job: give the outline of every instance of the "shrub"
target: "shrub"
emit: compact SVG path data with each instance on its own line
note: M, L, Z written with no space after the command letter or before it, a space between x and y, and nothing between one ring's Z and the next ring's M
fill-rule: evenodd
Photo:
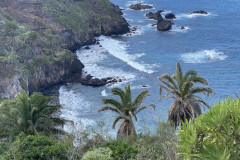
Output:
M112 160L112 156L111 158L112 153L111 149L107 148L100 148L102 147L91 150L93 151L89 151L83 156L82 160Z
M44 136L25 136L22 132L12 144L10 148L7 152L5 156L6 160L14 159L19 160L36 160L34 159L43 160L53 160L51 159L60 160L67 159L68 155L68 148L67 146L54 141Z
M2 155L4 155L8 149L8 147L6 143L2 143L1 141L0 146L0 160L2 157Z
M212 108L205 113L201 116L194 120L195 121L191 120L182 126L180 132L179 130L178 136L180 137L179 142L180 142L179 147L179 155L184 157L184 159L203 159L201 160L210 159L226 160L233 159L239 159L240 155L240 100L238 99L232 100L228 98L228 99L215 104L214 108Z
M138 150L136 149L127 142L113 141L106 143L106 147L109 147L112 151L113 152L112 155L113 159L118 160L126 160L131 158L135 158L137 153L138 153Z
M95 126L89 127L91 126L85 126L81 121L78 123L72 124L72 128L74 128L72 131L72 133L67 135L64 139L64 143L69 145L70 147L71 145L72 152L77 154L79 156L77 157L82 157L84 153L85 153L91 149L101 146L103 146L106 142L110 140L111 138L109 134L109 129L108 129L103 121L97 121Z
M147 135L146 133L138 135L138 140L134 143L138 152L137 156L135 157L138 159L145 159L164 160L173 160L177 159L175 153L176 149L177 151L176 145L177 141L177 137L174 129L169 122L167 122L159 120L159 121L156 127L156 132L150 136L149 132Z

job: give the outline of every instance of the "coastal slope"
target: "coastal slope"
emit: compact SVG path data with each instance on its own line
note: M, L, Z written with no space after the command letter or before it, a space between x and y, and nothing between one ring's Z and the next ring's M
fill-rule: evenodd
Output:
M74 52L82 46L95 43L95 36L105 35L122 34L129 32L128 24L122 16L121 9L107 0L73 0L69 1L61 0L0 0L0 63L1 68L0 73L0 98L13 98L22 88L29 92L40 91L40 90L53 85L70 81L74 81L72 77L81 76L83 65L77 58Z

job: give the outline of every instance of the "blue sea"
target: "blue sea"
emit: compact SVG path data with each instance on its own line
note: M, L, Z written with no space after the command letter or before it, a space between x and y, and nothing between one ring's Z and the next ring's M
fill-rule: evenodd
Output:
M157 107L155 111L151 108L142 111L138 116L138 121L135 123L138 130L148 127L152 132L158 120L167 120L168 109L173 101L172 99L159 101L160 97L159 92L160 81L157 79L162 74L167 73L171 75L175 72L176 62L180 63L184 71L189 70L194 70L198 71L199 75L205 77L209 83L209 86L214 89L215 93L209 97L201 96L212 106L217 102L227 97L234 98L236 93L240 94L240 9L240 0L203 0L199 1L187 0L149 0L141 1L142 3L152 5L154 8L150 10L136 11L128 9L129 5L139 2L140 1L118 0L110 0L115 4L124 9L124 16L132 27L137 26L137 32L129 36L125 35L108 37L102 36L98 38L102 46L94 45L89 46L91 50L86 50L82 48L77 51L78 57L85 66L84 74L89 74L98 78L113 77L124 80L123 82L96 88L79 84L69 84L61 87L59 91L60 95L59 99L63 107L61 116L76 123L80 122L85 125L96 125L96 121L105 121L107 126L111 127L116 113L108 111L98 113L98 109L104 106L102 102L103 98L119 98L111 95L111 89L114 87L124 88L127 84L131 84L132 94L134 98L143 90L149 90L150 96L145 99L144 104L155 104ZM165 10L164 14L172 12L176 15L177 19L173 21L174 25L169 32L161 33L156 30L156 26L150 26L157 21L146 19L145 14L149 12L153 12L158 10ZM208 12L208 15L188 15L192 12L197 10L204 10ZM185 26L186 30L180 30L181 26ZM116 134L117 130L111 130L112 134Z

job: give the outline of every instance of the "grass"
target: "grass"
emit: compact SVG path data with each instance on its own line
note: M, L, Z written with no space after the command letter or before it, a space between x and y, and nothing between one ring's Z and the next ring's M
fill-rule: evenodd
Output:
M68 28L73 30L74 31L88 29L90 23L96 27L97 27L97 25L106 20L117 19L121 18L121 16L115 12L113 11L113 7L110 2L106 0L100 0L95 2L97 3L93 5L90 0L85 0L78 2L70 3L72 2L66 1L60 1L54 0L52 1L44 3L43 12L47 11L51 11L57 21Z

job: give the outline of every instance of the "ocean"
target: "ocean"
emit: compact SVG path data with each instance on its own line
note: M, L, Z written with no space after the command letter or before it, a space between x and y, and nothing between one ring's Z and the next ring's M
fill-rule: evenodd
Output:
M149 0L141 1L142 3L152 5L154 8L150 10L136 11L128 9L129 5L140 1L118 0L110 0L115 4L124 9L124 16L132 27L137 26L138 30L131 36L124 35L108 37L104 36L98 37L102 46L96 45L90 45L91 50L79 49L76 53L83 64L85 65L84 74L90 74L96 78L115 77L125 80L123 82L105 86L99 87L84 86L80 84L69 84L61 87L59 91L59 98L60 102L63 106L61 117L74 121L76 123L80 122L85 125L96 125L96 121L105 121L110 129L116 114L110 111L98 113L98 109L104 106L102 102L103 98L119 98L111 95L111 88L116 87L123 88L130 83L134 99L142 90L148 90L150 94L145 100L143 104L155 104L157 107L155 111L151 108L142 111L138 116L138 121L135 123L137 130L147 128L153 131L158 120L167 120L168 110L173 100L171 99L160 101L159 88L160 82L157 78L162 74L167 73L172 75L175 71L177 61L181 64L183 71L192 70L198 71L199 75L205 77L209 83L209 87L214 88L215 94L209 97L201 96L212 106L217 102L227 97L234 98L236 93L240 94L240 11L240 0L203 0L199 1L185 0ZM150 26L157 21L150 20L145 17L146 13L157 11L158 10L166 10L162 15L172 12L176 15L177 19L173 21L174 25L170 31L162 33L156 30L156 26ZM208 15L188 15L192 12L197 10L203 10L208 12ZM118 131L117 130L110 130L113 135ZM185 26L186 30L180 30L181 26ZM70 129L65 125L66 130Z

